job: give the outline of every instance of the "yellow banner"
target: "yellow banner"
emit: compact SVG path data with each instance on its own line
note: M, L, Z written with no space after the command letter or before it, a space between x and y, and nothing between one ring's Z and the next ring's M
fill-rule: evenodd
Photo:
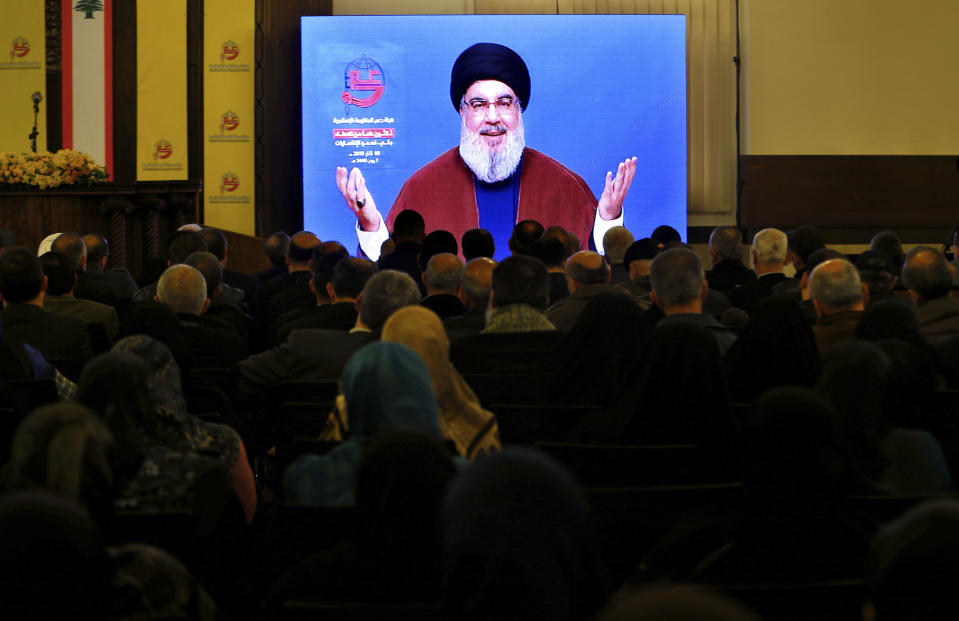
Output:
M187 82L186 0L137 0L137 179L142 181L157 180L186 180L188 175Z
M0 94L0 151L27 152L31 150L30 136L34 122L34 108L31 96L36 92L43 98L38 107L37 126L38 130L37 151L41 152L46 150L45 35L45 12L44 3L36 0L1 0L0 5Z
M255 0L204 0L204 140L204 224L249 235L255 235L254 195L254 168L254 72Z

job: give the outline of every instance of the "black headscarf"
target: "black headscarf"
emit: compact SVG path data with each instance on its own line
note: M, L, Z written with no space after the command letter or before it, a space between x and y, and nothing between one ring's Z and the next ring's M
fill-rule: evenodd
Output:
M444 611L446 617L469 621L490 620L559 621L590 618L604 602L608 594L598 553L599 547L591 532L588 507L584 495L570 474L544 454L534 450L513 448L477 461L464 470L453 483L444 505L444 537L446 546Z
M527 66L519 55L508 47L494 43L476 43L462 52L456 60L451 71L450 98L454 107L458 112L463 96L472 83L481 80L495 80L505 83L515 92L524 111L528 105L530 94L530 76Z

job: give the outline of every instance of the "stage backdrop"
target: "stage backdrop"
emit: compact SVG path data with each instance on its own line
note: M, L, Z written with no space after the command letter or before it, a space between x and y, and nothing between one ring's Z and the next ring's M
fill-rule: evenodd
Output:
M599 198L606 172L628 156L638 156L638 170L625 204L626 225L637 238L648 236L655 226L668 223L684 234L686 226L686 132L685 15L469 15L465 16L343 16L302 18L302 86L304 226L324 239L338 239L351 248L356 247L355 222L335 187L335 166L361 167L384 218L404 181L420 167L459 142L460 118L449 97L450 70L458 55L475 42L488 41L505 44L521 54L531 73L531 95L524 118L527 144L579 173ZM505 240L497 240L497 249L506 249Z
M38 91L45 99L45 18L44 3L36 0L3 0L0 4L0 106L0 151L23 152L30 151L30 135L33 124L33 107L31 95ZM39 105L37 151L46 151L46 101Z

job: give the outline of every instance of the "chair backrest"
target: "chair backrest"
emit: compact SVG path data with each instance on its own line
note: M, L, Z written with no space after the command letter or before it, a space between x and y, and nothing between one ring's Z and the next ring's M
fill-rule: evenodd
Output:
M485 408L490 409L496 404L502 403L536 405L548 403L549 376L495 373L465 373L461 375L476 394L480 402Z
M690 444L662 445L609 445L554 442L536 442L537 447L551 455L566 466L584 486L591 487L716 483L741 480L741 475L734 466L735 461Z
M601 411L602 408L594 406L569 406L499 403L491 405L489 409L496 415L502 441L508 444L530 444L549 441L557 442L565 440L573 428L584 416Z

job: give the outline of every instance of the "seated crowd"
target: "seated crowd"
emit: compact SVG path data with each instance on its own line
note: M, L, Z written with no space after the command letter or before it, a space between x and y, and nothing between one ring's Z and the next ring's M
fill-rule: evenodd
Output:
M490 620L789 619L946 619L959 615L950 545L959 540L959 497L952 497L959 449L959 274L941 250L921 245L904 253L897 234L885 230L856 258L826 247L817 228L762 229L745 248L740 228L720 225L708 237L709 266L667 225L642 238L620 226L607 231L600 255L559 227L528 220L515 225L508 258L496 263L490 232L474 228L458 240L406 209L376 263L307 231L270 235L263 246L271 267L254 275L230 270L226 236L216 229L187 224L170 237L164 269L134 279L123 266L108 267L109 243L99 234L56 233L34 251L0 231L0 441L5 465L0 476L0 555L7 577L1 588L10 618L199 619L401 618Z

